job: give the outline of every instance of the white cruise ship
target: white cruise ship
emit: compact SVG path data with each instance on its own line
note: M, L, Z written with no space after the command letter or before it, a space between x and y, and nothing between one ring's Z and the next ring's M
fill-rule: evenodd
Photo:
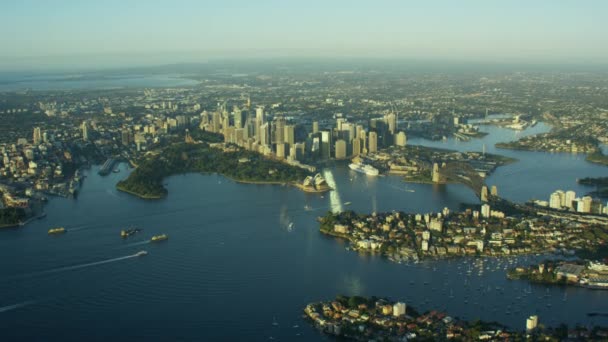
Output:
M378 169L374 168L373 166L359 163L358 164L354 163L350 163L352 164L349 164L350 169L355 170L353 171L364 173L368 175L375 176L379 175L379 173Z

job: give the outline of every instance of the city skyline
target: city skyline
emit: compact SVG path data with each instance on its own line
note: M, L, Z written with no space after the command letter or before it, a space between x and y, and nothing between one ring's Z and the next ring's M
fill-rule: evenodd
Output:
M268 1L251 3L238 0L223 2L206 2L180 1L177 5L164 0L125 3L114 1L100 3L67 1L45 2L33 0L0 4L0 29L8 34L1 36L0 70L54 67L109 67L201 62L219 58L345 57L484 61L488 62L603 64L608 56L608 47L602 43L608 28L601 15L608 5L598 1L554 3L547 1L537 1L533 5L520 1L498 3L473 0L455 4L446 1L408 2L384 1L376 3L334 1L330 5L316 1L303 3Z

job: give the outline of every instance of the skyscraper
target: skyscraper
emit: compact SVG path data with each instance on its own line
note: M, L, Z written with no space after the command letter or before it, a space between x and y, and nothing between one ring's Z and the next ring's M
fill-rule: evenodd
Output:
M284 117L283 116L279 116L275 118L274 123L274 142L277 144L281 144L285 142L285 128L286 122Z
M321 152L321 156L324 160L330 158L331 144L331 132L329 131L321 131L321 147L320 145Z
M346 141L342 139L340 139L336 141L335 146L335 158L338 159L345 159L346 157Z
M373 132L369 132L368 137L369 135L368 150L369 153L373 153L377 152L378 140L378 138L377 133L372 131Z
M407 139L406 134L402 131L396 135L395 144L397 146L401 147L405 147L407 143Z
M36 127L34 128L33 137L33 143L36 145L40 144L42 140L42 132L40 127Z
M88 125L87 121L83 121L82 126L82 133L83 139L84 141L88 141L89 139Z
M290 147L294 145L295 141L295 126L293 125L285 125L284 130L284 135L285 143L289 144Z
M313 121L312 126L312 133L314 134L319 132L319 125L318 121Z

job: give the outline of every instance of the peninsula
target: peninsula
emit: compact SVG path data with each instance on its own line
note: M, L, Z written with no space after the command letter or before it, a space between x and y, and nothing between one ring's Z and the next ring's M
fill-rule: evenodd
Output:
M403 302L397 302L382 298L353 296L354 297L339 296L333 301L310 303L304 309L307 318L321 331L326 334L349 340L366 341L451 340L463 341L486 340L510 340L519 341L528 339L535 340L541 340L588 339L605 339L608 335L608 328L602 327L569 329L565 324L555 328L547 328L539 324L539 317L535 315L530 316L522 325L525 329L518 330L509 328L499 323L476 320L472 321L461 320L446 313L433 310L422 314Z
M239 147L226 144L201 142L196 144L182 143L175 143L155 153L151 153L137 161L138 167L131 173L127 179L118 182L117 189L145 199L159 199L167 195L167 190L162 183L165 178L172 175L194 172L207 173L218 173L236 181L248 183L265 184L295 184L303 180L310 175L307 170L271 159L264 157L257 153L245 150Z

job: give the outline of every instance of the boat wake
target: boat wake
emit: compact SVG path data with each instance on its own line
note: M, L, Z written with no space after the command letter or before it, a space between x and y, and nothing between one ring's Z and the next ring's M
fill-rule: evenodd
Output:
M70 266L61 267L43 271L35 272L14 277L16 278L26 278L46 275L75 270L80 269L97 266L110 263L116 262L138 257L141 255L135 254L125 256L116 258L115 258L94 262L76 265Z
M121 248L127 248L135 246L139 246L148 244L152 241L148 240L144 240L146 241L141 241L127 244L125 245L119 247Z
M12 305L1 307L0 308L0 313L1 313L13 310L26 306L30 305L35 303L35 301L26 301L24 302Z

